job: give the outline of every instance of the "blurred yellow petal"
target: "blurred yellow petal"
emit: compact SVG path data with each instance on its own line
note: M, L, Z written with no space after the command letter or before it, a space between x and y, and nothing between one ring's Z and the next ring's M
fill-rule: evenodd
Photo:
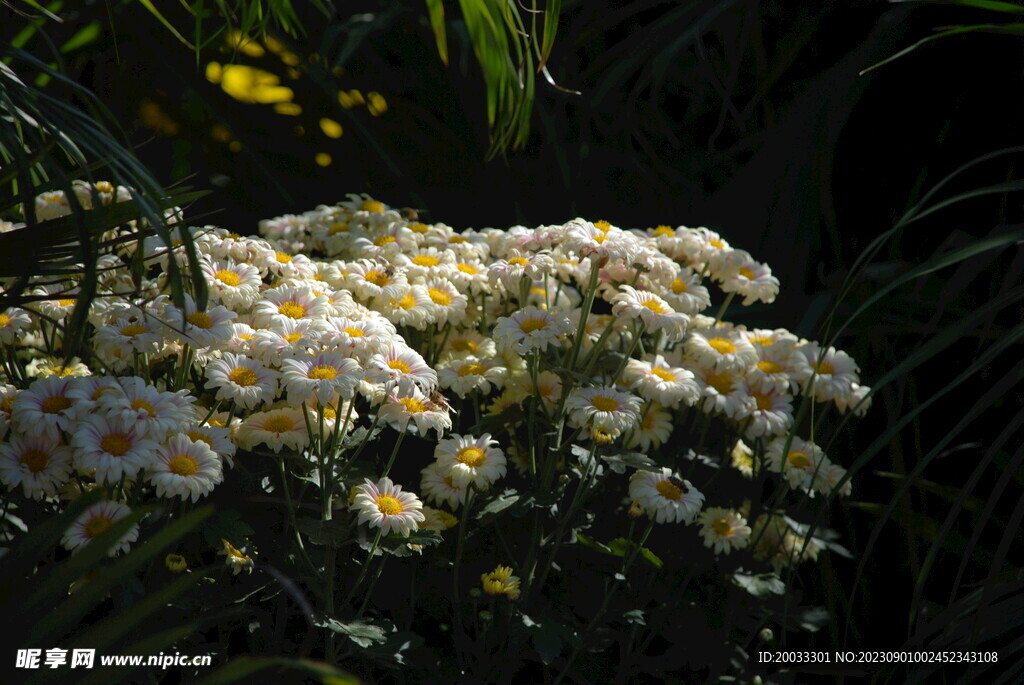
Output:
M325 135L331 138L340 138L343 134L343 128L339 123L329 118L321 118L319 123L321 129Z

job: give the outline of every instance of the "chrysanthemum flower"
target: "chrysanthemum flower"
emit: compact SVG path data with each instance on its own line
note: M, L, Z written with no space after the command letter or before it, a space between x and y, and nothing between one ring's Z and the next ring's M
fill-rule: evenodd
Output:
M52 357L40 357L33 360L26 365L25 371L28 376L38 378L54 375L61 377L85 377L91 375L90 370L78 357L74 357L65 363L65 360Z
M328 298L323 295L315 295L311 287L282 287L265 291L261 299L255 303L252 310L256 327L269 328L272 322L282 320L310 319L315 320L325 318L329 312Z
M253 409L262 402L270 403L276 398L279 374L256 361L241 355L226 353L220 358L211 362L206 366L207 388L217 388L216 400L232 400L239 406L246 409Z
M176 334L183 336L187 342L196 347L201 348L213 346L230 339L233 334L232 322L236 317L235 313L220 305L200 311L191 296L186 294L184 312L169 304L164 315L166 324Z
M274 319L269 328L254 331L248 353L268 365L279 365L283 359L305 356L313 349L319 349L326 327L325 321L312 319Z
M554 263L551 257L545 253L525 253L512 248L505 259L498 260L488 265L488 279L493 284L501 283L513 296L517 295L520 281L525 277L532 281L540 279L553 270Z
M330 317L319 342L328 349L334 349L346 355L365 360L395 336L394 324L379 315L373 318L363 317Z
M157 442L151 439L147 426L122 417L93 414L79 422L71 439L71 444L74 449L74 465L79 471L92 472L96 482L103 484L116 484L123 476L133 480L138 473L149 466L158 446Z
M630 359L624 371L623 377L644 399L656 401L667 407L677 408L681 402L687 406L693 406L700 397L701 389L690 370L670 364L661 354L645 356L643 360Z
M222 539L222 549L216 554L225 556L225 563L229 569L231 569L233 575L237 575L243 570L251 574L254 567L254 561L249 555L245 554L235 547L227 539Z
M362 301L366 302L379 298L386 299L402 297L408 290L409 286L407 278L403 270L384 263L365 260L349 263L345 266L346 278L346 283Z
M673 426L671 413L656 403L653 403L643 414L636 428L631 431L625 445L631 448L639 447L645 452L653 448L657 448L666 442L672 433Z
M508 371L506 367L500 358L482 358L472 355L450 359L438 365L438 381L441 387L450 389L463 399L469 392L478 391L484 395L489 394L493 388L500 388L503 384Z
M731 328L719 326L711 329L694 331L685 341L685 349L702 368L718 372L723 370L742 371L758 362L758 356L756 350L743 336Z
M56 495L57 489L67 481L72 468L71 463L71 450L43 434L22 436L14 433L8 440L0 445L0 479L9 489L14 490L20 485L23 489L25 496L35 499Z
M831 347L823 352L816 342L798 346L797 352L803 360L794 376L805 385L805 392L813 377L812 395L818 401L832 401L838 398L847 403L852 393L853 384L859 383L858 369L854 360L844 352Z
M692 523L701 508L705 498L690 482L676 477L670 468L664 467L656 472L640 470L636 471L630 479L629 494L631 499L637 501L650 518L659 523L672 522Z
M179 430L191 420L193 413L192 404L196 399L185 390L174 392L161 392L138 377L119 378L121 393L113 390L102 393L97 401L98 408L110 417L118 417L130 422L135 422L147 428L151 436L162 438L166 433Z
M202 441L193 442L187 435L175 435L165 444L159 447L147 471L147 480L155 486L157 496L170 498L177 497L194 502L213 491L214 486L223 480L222 464L217 454Z
M713 550L715 554L726 554L735 549L742 549L749 544L751 532L746 520L739 512L731 509L719 507L712 507L705 510L700 514L699 521L702 525L699 532L704 541L705 545Z
M684 269L672 277L661 294L665 301L677 311L692 316L696 315L711 305L710 295L706 287L701 282L700 276L689 269Z
M720 412L731 418L738 420L748 415L751 410L751 398L746 393L746 386L740 374L728 369L717 371L705 370L699 367L694 370L696 380L702 385L700 405L703 410L708 413Z
M444 343L442 357L472 355L479 357L494 357L497 353L497 348L493 339L483 335L474 329L452 331Z
M417 329L423 329L429 324L436 321L435 306L428 293L426 287L419 285L412 285L402 296L382 298L374 304L386 318L395 324L407 326Z
M447 323L458 324L462 322L466 315L468 300L451 281L444 278L436 277L427 280L424 284L434 309L433 318L440 325Z
M772 275L771 269L766 264L760 263L752 259L747 254L747 258L734 264L728 275L722 274L721 290L727 293L737 293L743 297L742 305L748 306L757 301L768 303L774 302L775 298L779 291L780 284L778 279Z
M86 509L72 524L62 537L62 545L70 551L75 552L91 542L95 538L110 528L113 524L129 515L132 510L126 505L118 502L108 501L103 501L95 504ZM130 543L138 539L139 528L137 524L131 527L109 550L109 556L114 556L120 552L125 552L129 549Z
M412 492L403 492L401 486L395 484L386 476L375 483L367 478L362 485L356 487L357 493L351 508L359 512L357 523L367 522L373 528L380 528L385 536L393 531L405 537L409 536L425 518L422 502Z
M450 474L454 483L458 486L467 486L471 484L482 490L487 488L506 473L506 460L502 451L496 447L497 441L492 439L488 432L479 437L467 435L454 435L439 442L433 454L442 473L446 471Z
M535 350L545 351L549 345L557 344L559 336L566 335L573 331L572 325L568 317L558 310L547 311L534 307L527 307L507 317L502 317L498 319L493 332L494 339L498 344L512 349L524 356Z
M512 568L498 565L492 572L482 574L481 579L482 586L484 593L491 595L505 595L511 600L517 600L520 596L520 579L512 574Z
M321 404L328 402L335 393L346 399L352 399L357 384L363 377L363 372L357 360L344 357L339 352L320 352L311 356L282 360L281 365L281 384L292 404L300 404L315 396Z
M748 478L752 478L754 462L753 457L753 451L742 439L738 439L730 453L731 461L732 466L741 472L741 474Z
M648 332L664 331L667 340L672 341L681 340L685 334L690 318L685 314L674 311L666 301L652 292L639 290L627 285L620 285L618 294L612 298L613 313L618 316L630 319L639 319Z
M112 324L98 327L94 335L94 346L98 355L106 363L117 360L125 367L131 362L134 351L141 354L156 354L161 337L153 329L149 319L145 319L141 318L117 318Z
M366 363L368 382L389 384L403 394L410 392L416 387L428 393L436 388L438 383L437 373L430 367L419 353L400 340L396 340L382 345L377 353L372 355Z
M768 445L766 453L768 468L772 471L782 474L793 488L801 489L813 495L816 481L825 477L830 462L821 448L812 442L794 436L787 453L783 454L787 437L781 436L771 441Z
M233 466L233 458L238 448L231 439L231 429L220 425L205 425L193 424L186 427L183 432L191 441L203 443L219 456L229 467Z
M34 382L29 388L18 394L11 406L11 419L14 424L25 427L30 427L33 432L45 434L55 441L59 441L61 430L70 430L74 421L76 412L73 399L67 396L73 379L56 376L48 376Z
M747 437L774 436L786 433L793 422L792 397L784 392L780 392L778 388L769 382L747 381L746 392L753 401L748 418L750 422L747 427L746 432Z
M310 441L301 409L291 408L282 408L253 414L246 418L238 428L236 439L240 447L249 450L260 444L265 444L277 454L284 446L297 451L303 449Z
M420 471L422 476L420 489L427 500L439 504L447 504L452 510L457 510L467 497L468 487L456 484L449 469L443 469L436 461Z
M8 345L13 344L21 335L23 330L30 326L31 322L31 318L25 310L11 307L4 310L0 315L0 343Z
M211 299L222 302L228 308L248 308L259 298L262 282L259 269L247 263L231 261L214 261L204 260L201 264L201 268L206 280Z
M414 387L413 392L404 394L394 393L390 394L378 411L381 417L393 428L400 431L407 429L412 433L424 436L431 430L435 430L439 437L445 430L450 429L452 425L447 404L441 397L439 402Z
M604 222L592 223L582 219L576 219L563 226L562 248L582 257L591 257L600 261L618 261L631 262L641 249L641 244L637 237L613 226L606 226Z
M266 267L272 273L282 279L310 279L316 273L316 269L311 260L303 254L290 254L279 249L274 254L273 258L266 260ZM279 247L289 247L293 249L300 249L304 246L294 243L290 247L280 243Z
M640 398L607 386L605 387L577 388L570 393L566 401L565 408L569 413L571 422L578 427L601 426L619 433L634 427L639 421Z

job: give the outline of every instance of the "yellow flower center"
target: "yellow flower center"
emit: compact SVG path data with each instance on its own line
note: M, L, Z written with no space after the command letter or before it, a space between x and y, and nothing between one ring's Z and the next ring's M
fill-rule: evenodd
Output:
M661 314L665 314L666 310L659 302L653 299L649 299L641 303L644 307L656 313Z
M293 301L282 303L277 309L280 314L293 319L299 319L304 317L306 313L305 307Z
M620 403L615 398L599 395L595 395L591 401L592 406L598 410L604 412L609 412L618 410L620 407Z
M479 273L477 269L471 265L467 263L460 263L456 265L459 271L469 275L475 275Z
M427 411L427 406L421 399L407 397L399 398L399 401L405 408L408 413L421 413Z
M168 463L168 470L173 474L185 477L189 477L194 475L198 472L199 468L198 462L192 456L185 454L174 456Z
M131 404L132 408L137 411L141 409L143 410L151 416L155 416L156 412L155 408L148 402L142 399L134 399Z
M521 257L514 257L508 260L509 265L527 266L530 262L525 258Z
M449 294L441 290L433 288L429 288L428 293L432 301L436 304L442 306L447 306L451 304L452 298Z
M734 388L734 380L728 373L717 374L708 372L706 375L706 384L714 389L721 394L726 395L732 392Z
M213 323L211 317L205 312L198 312L198 311L190 314L186 317L188 322L195 327L203 329L208 329L212 327Z
M754 276L753 272L749 269L745 267L741 267L738 273L749 280L753 280Z
M719 337L715 337L708 340L708 345L722 355L734 353L736 352L736 347L734 343L726 338Z
M725 248L725 244L720 239L714 238L709 240L709 244L714 247L721 250Z
M332 380L336 377L338 373L337 369L331 366L323 365L319 365L312 368L308 373L308 378L318 380Z
M668 382L674 382L676 379L675 375L672 371L667 368L663 367L654 367L651 373L661 379Z
M654 236L674 236L675 234L674 230L670 226L664 225L660 225L654 229Z
M57 301L61 306L66 307L73 306L76 302L76 300L72 298L65 298L63 299L58 299Z
M481 364L477 363L469 363L467 364L463 364L457 371L458 376L463 377L470 375L482 376L486 371L485 367Z
M61 395L55 395L45 399L41 404L41 408L44 413L51 414L55 414L71 407L72 403L70 399Z
M258 380L257 375L254 370L244 367L240 367L231 371L228 376L229 380L237 385L245 387L249 387L257 384Z
M728 537L732 535L733 529L728 520L724 519L719 519L711 523L711 527L719 536Z
M409 230L419 234L425 234L428 230L428 226L422 223L415 223L408 225Z
M662 480L657 483L655 487L660 494L665 498L674 501L679 501L682 496L682 490L668 480Z
M389 368L400 371L401 372L407 374L411 373L411 369L409 365L404 361L399 359L389 360L388 364Z
M675 278L671 284L670 288L674 294L679 294L687 292L688 288L687 284L683 279L679 278Z
M224 269L216 271L215 278L226 285L234 287L239 285L240 281L239 275L232 271Z
M116 433L110 433L102 438L100 442L101 449L111 455L117 457L121 457L131 449L132 444L130 438L124 434Z
M547 321L539 318L527 318L522 321L519 326L520 330L524 333L532 333L532 332L544 329L547 325Z
M0 411L9 414L12 412L12 405L16 395L10 395L0 400Z
M263 424L263 430L277 434L289 432L295 429L295 422L291 417L283 415L278 415L267 419Z
M792 468L805 469L811 465L811 460L806 453L798 451L790 451L787 456L787 460Z
M285 264L290 262L294 259L289 255L278 250L275 254L276 261L280 263Z
M403 506L394 496L384 494L377 497L375 502L379 511L386 516L393 516L403 512L404 510Z
M146 332L146 327L138 323L133 323L125 326L120 329L120 334L126 337L132 337Z
M302 338L303 334L301 331L295 331L297 332L290 333L283 336L286 341L293 344L297 342Z
M371 213L384 213L384 206L381 202L372 200L366 200L361 203L360 208L362 210Z
M775 342L772 338L764 336L756 336L749 339L750 343L759 345L763 347L771 346L775 344Z
M834 375L835 370L832 364L826 361L822 361L821 363L817 364L817 373L820 375Z
M388 244L396 242L395 237L390 235L387 235L376 238L373 242L377 247L381 247Z
M66 377L73 374L76 370L72 367L60 366L56 366L51 368L51 373L59 377Z
M42 450L30 449L22 453L19 458L19 462L27 467L31 473L38 473L44 470L48 464L48 454Z
M367 272L364 276L365 280L379 287L383 287L389 284L390 280L388 276L384 271L375 269Z
M753 393L752 396L755 400L758 411L768 411L772 409L773 405L770 396L760 393Z
M11 320L9 316L5 314L0 313L0 327L6 326L10 321Z
M450 343L453 349L460 352L470 352L474 353L477 351L478 347L476 343L470 340L464 339L455 339Z
M110 528L113 522L112 520L104 516L95 516L83 525L83 533L87 538L92 539L98 536Z
M600 220L594 223L595 228L596 228L603 233L609 232L611 225L608 221L604 220Z
M412 258L412 262L418 266L427 267L433 267L438 265L440 261L437 257L427 254L420 254Z
M329 235L334 235L340 232L349 232L349 227L347 223L340 222L338 223L334 223L329 227L328 232Z
M483 450L477 447L471 446L462 448L457 454L456 459L461 463L471 468L477 468L485 462L485 454Z
M761 371L767 374L777 374L783 372L783 367L779 364L775 362L767 360L764 360L757 363L757 368Z
M202 442L208 445L212 450L213 446L213 441L210 437L203 433L199 431L191 431L186 434L192 442Z
M412 294L406 293L401 299L396 302L397 306L403 309L408 310L414 308L416 304L416 301Z
M342 330L351 337L364 337L366 333L362 330L354 327L347 327Z
M114 190L112 185L106 181L100 181L95 184L95 188L98 192L105 193L113 193Z
M448 242L451 244L458 244L465 243L469 242L467 238L459 235L453 235L449 237Z

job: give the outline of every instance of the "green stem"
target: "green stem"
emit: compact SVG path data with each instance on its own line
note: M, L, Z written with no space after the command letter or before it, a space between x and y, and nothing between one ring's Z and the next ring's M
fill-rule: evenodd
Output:
M716 316L716 325L721 323L726 312L729 306L737 293L733 292L729 293L719 310Z

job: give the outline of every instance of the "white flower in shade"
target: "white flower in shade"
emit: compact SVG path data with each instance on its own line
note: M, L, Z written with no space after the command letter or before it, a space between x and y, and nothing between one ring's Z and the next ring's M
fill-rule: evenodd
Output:
M442 359L467 355L474 355L478 357L494 357L497 353L497 347L493 339L483 335L474 329L451 331L444 343Z
M0 445L0 479L11 491L22 485L25 496L35 499L56 495L57 489L67 482L71 469L71 450L43 434L22 436L15 434Z
M149 435L145 426L119 417L93 414L80 421L70 442L74 450L74 467L80 471L93 473L93 478L100 484L116 484L123 476L133 480L137 474L149 465L158 445Z
M329 313L329 301L325 295L316 295L310 287L281 287L265 291L262 297L253 307L255 326L259 328L266 328L276 321L304 319L316 320L325 318Z
M506 474L506 460L502 451L496 447L497 441L492 439L490 434L486 433L479 437L456 435L440 441L433 452L441 473L447 471L456 486L475 485L479 490L484 490Z
M713 550L715 554L726 554L735 549L742 549L750 543L751 529L746 520L739 512L731 509L719 507L710 507L700 514L699 521L702 525L699 532L704 541L705 545Z
M612 298L613 314L629 319L639 319L647 332L664 331L667 341L678 341L684 337L690 318L685 314L674 311L666 301L652 292L639 290L627 285L620 285L618 294Z
M249 264L232 261L211 261L205 260L200 264L206 280L210 297L230 308L248 308L259 298L262 282L259 269Z
M744 476L748 478L753 478L754 456L752 448L747 445L742 439L738 439L730 453L731 461L732 466L738 470Z
M25 369L28 376L37 378L55 375L61 377L85 377L91 375L90 370L78 357L74 357L65 364L65 360L49 357L40 357L29 362Z
M697 330L687 337L684 345L686 352L692 356L700 367L714 371L730 370L742 371L758 362L758 355L752 344L736 331L726 327L719 326L706 330Z
M401 297L386 297L376 300L374 304L386 318L395 324L421 329L436 321L435 306L429 295L426 287L419 285L412 285Z
M412 492L403 492L401 486L395 484L386 476L375 483L367 478L362 485L356 487L356 494L351 509L358 511L358 523L368 523L371 528L380 528L384 535L395 532L407 538L425 518L422 502Z
M32 302L26 306L48 318L60 320L71 314L74 310L77 301L78 289L65 284L54 284L39 287L32 290L32 296L45 296L54 295L54 299L43 299Z
M185 390L174 392L161 392L138 377L119 378L121 393L114 390L103 392L97 400L97 408L111 417L118 417L130 422L135 422L147 429L149 435L159 438L171 431L178 431L190 422L193 415L192 404L196 399Z
M42 193L36 196L34 205L36 220L43 221L56 218L67 215L71 213L71 207L67 197L63 190L55 190Z
M284 446L297 451L305 447L310 441L301 409L285 408L255 413L246 418L238 428L236 438L240 447L249 450L260 444L265 444L277 454Z
M400 431L408 429L412 433L425 436L429 430L435 430L439 437L446 430L450 430L452 425L447 402L436 394L429 396L414 388L412 393L401 394L393 393L388 396L378 411L380 416L394 429Z
M508 371L501 358L480 358L472 355L468 355L463 357L451 359L440 363L438 367L438 380L442 388L449 388L460 397L464 398L469 392L477 391L485 395L490 393L493 388L501 388Z
M357 384L362 380L364 375L362 369L356 360L342 356L340 352L320 352L311 356L292 359L286 359L281 362L281 386L288 394L289 402L295 405L300 404L315 396L322 403L327 403L335 393L346 399L352 399Z
M517 600L520 596L521 592L520 587L520 579L512 574L512 568L499 565L491 572L482 574L481 578L482 588L485 594L492 595L505 595L511 600Z
M452 510L456 510L465 501L468 491L468 485L460 485L456 483L449 469L443 468L439 463L435 461L421 471L422 478L420 488L427 500L439 504L447 504Z
M348 425L343 427L346 433L354 426L359 414L353 409L349 412L351 401L344 401L335 395L329 403L319 404L314 397L304 405L307 411L310 426L314 432L318 432L321 418L326 434L332 433L339 425L344 423L348 415Z
M852 479L846 479L841 486L836 490L840 482L846 475L848 471L837 464L829 462L825 464L816 476L814 483L814 488L819 492L827 496L835 490L839 496L849 496L852 491Z
M211 362L206 366L205 373L208 380L206 388L217 388L216 400L230 400L242 408L253 409L262 402L272 403L277 394L279 373L265 367L259 362L240 355L225 353L221 358Z
M871 388L854 383L851 386L851 393L835 396L834 401L841 414L845 413L848 409L852 409L854 415L860 417L865 415L872 403Z
M640 399L632 394L620 391L612 387L577 388L570 393L566 401L565 408L569 413L571 422L577 427L600 427L608 429L615 433L620 433L636 426L639 419Z
M623 375L625 381L645 399L656 401L667 407L677 408L681 402L687 406L692 406L699 400L701 389L692 372L684 368L673 365L660 355L646 355L643 360L629 359Z
M156 487L157 496L169 498L177 497L194 502L212 492L214 486L224 480L221 461L217 454L202 441L194 442L186 435L175 435L165 444L160 446L147 471L147 480Z
M0 315L0 343L9 345L14 343L21 335L23 330L31 324L31 317L25 310L11 307L4 310Z
M491 284L501 284L514 296L518 296L520 282L524 277L532 281L543 279L545 275L553 272L554 260L546 252L531 254L513 248L506 256L508 258L495 261L488 266L488 278Z
M512 349L524 356L535 350L545 351L549 345L559 344L559 337L573 332L573 326L568 316L558 310L548 311L534 307L527 307L508 316L498 318L492 334L497 345Z
M773 384L748 380L746 387L746 392L754 401L749 417L746 433L748 437L772 436L786 433L789 429L793 422L792 396L782 392Z
M271 328L258 330L253 333L250 347L251 355L268 364L279 365L282 359L304 356L311 350L320 348L320 341L324 335L325 325L323 321L306 319L278 319L271 322Z
M753 345L758 354L758 362L746 370L748 380L762 384L771 384L781 392L795 392L799 390L799 383L793 376L798 370L803 357L794 351L796 338L776 340L765 335L757 335L758 331L753 331L754 335L744 334Z
M773 439L768 445L766 454L768 467L772 472L782 473L792 488L805 490L813 496L816 480L823 477L827 471L830 462L821 448L812 442L794 436L787 452L785 449L786 435Z
M399 339L382 345L378 353L372 355L366 363L368 381L375 383L389 383L401 393L409 393L416 387L428 393L435 389L438 383L437 373L428 365L421 355Z
M220 305L200 311L192 297L186 294L184 312L169 304L165 311L165 323L177 334L183 335L183 341L200 348L210 347L229 340L233 334L232 321L237 317L233 312Z
M710 295L706 287L702 285L700 276L689 269L683 269L668 282L661 296L677 311L692 316L696 315L711 305Z
M738 420L748 415L752 408L750 396L745 393L746 386L741 375L726 368L716 372L697 367L694 371L696 380L702 385L700 405L703 410L708 413L720 412L731 418Z
M844 352L831 347L822 351L816 342L797 347L797 351L802 359L794 376L805 386L805 393L813 378L812 396L819 401L832 401L841 397L840 401L849 404L853 384L859 383L858 369L853 359Z
M675 476L670 468L664 467L658 471L637 470L629 480L629 496L657 523L676 522L692 523L703 505L705 497L690 482Z
M233 466L233 460L237 447L231 440L231 430L224 426L192 424L185 429L184 434L193 442L202 442L220 457L229 466Z
M11 419L14 424L32 430L33 433L46 435L55 441L59 441L61 430L70 430L74 421L76 412L73 399L66 395L71 386L71 379L57 376L49 376L35 381L29 388L21 392L13 401L11 407Z
M778 279L772 275L771 269L765 264L760 263L748 257L746 259L733 265L734 270L721 278L721 288L724 293L735 293L743 297L742 305L748 306L757 301L772 303L779 291L780 284Z
M243 570L251 574L254 567L254 562L252 558L235 547L227 540L222 538L222 549L216 554L225 556L225 565L232 570L232 575L237 575Z
M450 323L455 324L461 323L465 317L468 304L468 300L453 283L443 278L430 278L425 284L426 290L434 308L434 318L438 324Z
M673 427L671 413L654 402L643 414L637 426L630 434L624 446L631 448L639 447L645 452L658 447L665 443L671 435Z
M113 524L129 515L132 511L129 507L122 503L110 501L103 501L90 506L75 520L62 537L62 545L71 552L77 552L95 538L109 529ZM109 556L114 556L120 552L127 552L131 543L138 539L139 527L135 524L109 549Z
M153 354L157 352L161 336L156 333L149 324L149 320L141 318L116 318L112 324L97 328L94 337L94 344L103 359L114 358L121 360L126 364L132 361L133 353L148 354Z
M2 384L0 387L0 439L5 438L11 426L11 416L14 400L20 392L16 386L9 384Z

